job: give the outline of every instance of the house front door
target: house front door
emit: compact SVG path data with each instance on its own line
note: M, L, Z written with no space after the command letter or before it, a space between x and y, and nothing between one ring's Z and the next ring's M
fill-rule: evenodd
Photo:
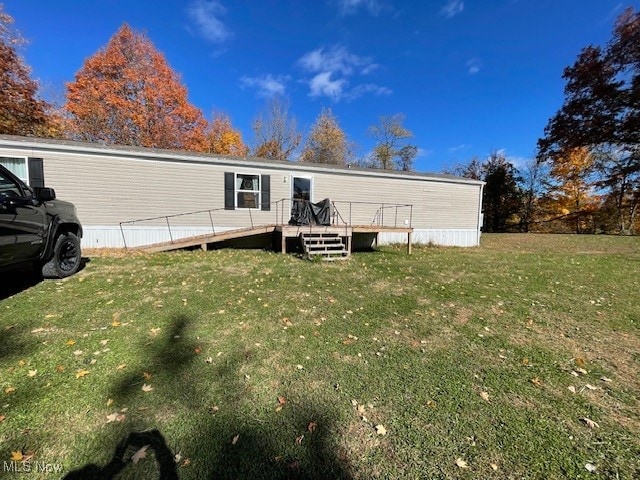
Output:
M310 202L313 201L312 190L312 177L304 177L292 176L292 209L295 209L295 205L302 201L306 201Z

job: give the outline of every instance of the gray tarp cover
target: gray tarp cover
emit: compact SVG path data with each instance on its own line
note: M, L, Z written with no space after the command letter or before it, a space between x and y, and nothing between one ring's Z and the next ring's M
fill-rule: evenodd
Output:
M292 209L292 215L289 221L289 225L320 225L327 226L331 225L331 202L328 198L316 203L301 200L293 202Z

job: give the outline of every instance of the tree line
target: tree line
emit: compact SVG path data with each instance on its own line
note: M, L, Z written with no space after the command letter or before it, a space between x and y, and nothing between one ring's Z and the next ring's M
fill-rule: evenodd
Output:
M221 110L214 111L209 119L205 119L202 112L188 101L187 90L176 73L146 35L124 23L106 45L86 60L71 82L66 84L66 103L56 107L38 98L38 85L30 76L30 70L16 50L26 42L12 26L13 20L0 5L0 79L2 90L0 97L0 133L74 140L240 156L252 155L265 158L342 165L350 164L387 169L412 170L417 147L408 143L413 134L403 126L404 116L400 114L379 117L379 123L369 128L368 134L376 143L372 155L359 157L355 144L349 140L330 108L322 109L304 140L289 109L289 99L277 97L270 99L252 123L253 140L251 148L246 144L240 131L233 126L230 116Z
M549 121L538 144L536 157L518 169L499 152L493 152L485 161L475 158L449 169L450 173L486 181L483 199L485 232L522 231L637 234L640 230L640 86L640 14L629 7L616 19L612 37L606 46L588 46L580 52L574 64L564 69L565 97L563 105Z

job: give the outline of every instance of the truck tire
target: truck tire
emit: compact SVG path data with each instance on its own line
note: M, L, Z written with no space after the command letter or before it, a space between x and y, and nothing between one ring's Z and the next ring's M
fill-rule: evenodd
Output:
M68 232L62 232L57 236L54 244L52 257L42 266L42 274L44 278L65 278L77 272L81 263L81 252L80 241L75 234Z

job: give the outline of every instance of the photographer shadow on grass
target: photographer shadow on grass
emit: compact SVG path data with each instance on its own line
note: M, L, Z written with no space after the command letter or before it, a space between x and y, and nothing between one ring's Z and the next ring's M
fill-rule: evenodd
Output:
M92 436L92 447L86 452L97 460L67 474L65 480L85 479L111 480L131 478L172 480L180 478L202 479L352 479L347 459L340 456L337 443L337 413L328 402L323 405L300 393L291 393L284 409L264 416L253 405L252 387L247 384L243 368L255 361L255 353L250 348L240 348L211 366L210 373L185 385L185 375L192 375L195 359L203 359L193 351L199 347L191 333L193 319L184 315L173 316L166 333L151 344L142 344L144 364L152 367L154 381L161 379L163 387L154 388L155 399L162 403L152 408L173 411L174 420L160 427L154 415L134 413L137 398L139 398L142 371L132 371L112 384L110 395L120 405L128 405L127 420L114 429L103 429ZM215 382L224 393L228 407L208 412L205 382ZM134 454L147 445L144 455L148 459L134 463ZM153 451L155 465L148 461ZM257 418L247 412L257 411ZM174 412L183 410L182 418ZM107 463L99 467L100 459Z

